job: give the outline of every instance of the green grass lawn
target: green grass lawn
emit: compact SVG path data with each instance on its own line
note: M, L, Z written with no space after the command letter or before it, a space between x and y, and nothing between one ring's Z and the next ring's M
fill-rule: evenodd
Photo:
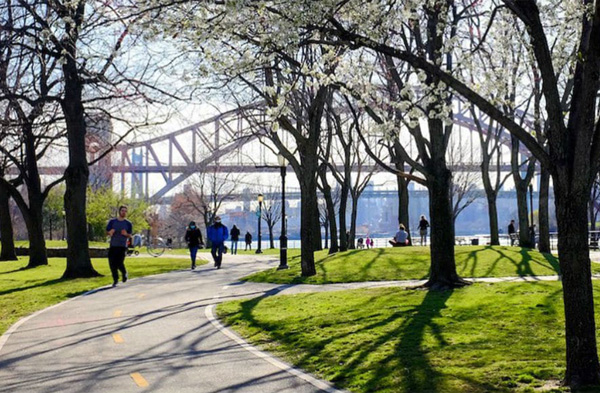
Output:
M51 248L67 248L67 242L63 240L45 240L46 244L46 247ZM100 248L104 247L108 248L108 242L90 241L89 244L90 247L100 247ZM15 241L15 247L29 247L29 241L25 240L26 241Z
M272 269L249 276L243 279L256 282L323 284L328 283L421 279L428 278L430 263L430 251L428 247L409 247L405 248L381 248L347 251L328 256L326 250L315 253L317 275L310 277L301 277L300 258L299 253L291 256L288 263L290 270L280 270ZM543 254L533 250L502 246L463 246L455 248L457 271L463 277L495 277L545 275L555 275L559 270L557 258L550 254ZM600 264L592 264L592 271L600 273Z
M0 262L0 334L4 333L9 327L19 319L34 312L90 290L112 283L112 279L106 259L91 259L95 269L105 276L88 279L62 280L60 278L65 270L66 260L62 258L50 258L48 266L42 266L32 269L23 269L27 264L27 257L21 257L19 261L7 262ZM178 269L189 268L190 262L186 259L153 258L133 257L125 260L129 277L133 278L162 273ZM201 265L207 263L200 259L197 263Z
M459 290L440 292L394 288L358 290L257 298L252 300L227 302L218 306L218 315L249 341L285 359L289 362L353 392L457 392L532 392L543 386L557 386L564 373L565 361L564 322L561 285L557 282L476 284ZM600 302L600 283L595 282L596 304Z

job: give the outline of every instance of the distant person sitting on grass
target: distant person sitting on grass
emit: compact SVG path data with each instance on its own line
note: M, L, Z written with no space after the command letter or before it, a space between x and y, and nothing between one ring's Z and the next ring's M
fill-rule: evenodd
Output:
M364 242L362 237L357 240L357 248L359 249L363 249L364 247Z
M408 241L408 231L407 233L403 224L399 224L399 230L396 234L394 238L388 242L394 247L399 247L408 246L409 242Z

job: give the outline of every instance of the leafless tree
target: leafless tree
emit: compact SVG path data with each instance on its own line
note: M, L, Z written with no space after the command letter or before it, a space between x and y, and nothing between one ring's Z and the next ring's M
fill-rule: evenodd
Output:
M458 216L479 197L478 190L481 179L481 174L470 170L468 160L468 153L466 144L463 141L451 140L448 149L449 164L455 168L452 178L452 194L453 222L455 223Z
M497 197L499 192L510 175L510 172L506 175L502 176L502 160L501 139L505 131L499 124L489 120L487 125L483 124L482 119L485 115L475 108L470 108L471 116L478 131L482 159L481 168L481 178L486 196L488 207L488 213L490 232L490 241L491 245L499 245L499 230L497 204Z
M4 182L0 182L0 237L1 244L0 257L0 261L8 261L17 260L14 241L14 235L10 207L10 198L11 198L9 190L4 184ZM8 168L8 161L4 155L0 154L0 177L5 177L5 173Z
M143 56L144 51L138 44L144 39L134 27L141 15L140 7L133 1L126 1L115 7L108 3L79 1L63 2L55 0L43 1L10 0L0 6L1 18L10 18L10 24L3 19L3 32L19 38L8 42L13 53L17 49L33 58L39 55L36 61L32 62L34 75L47 75L36 90L46 95L47 99L28 102L36 119L43 120L60 111L63 129L66 135L69 162L63 178L66 183L65 205L68 239L67 266L63 277L68 278L97 276L89 257L86 216L86 195L89 173L89 166L86 148L86 113L100 111L109 115L112 120L119 120L133 130L132 123L148 123L143 113L150 113L150 102L156 102L156 97L175 97L161 88L158 72L159 56ZM21 125L34 124L30 119L26 123L22 115L19 119ZM134 52L141 56L121 56L121 54ZM137 119L130 122L127 117Z
M48 264L47 259L43 227L43 203L49 192L59 181L55 181L44 188L41 182L39 171L39 162L51 145L65 135L56 125L60 120L60 109L56 99L57 88L61 81L53 72L60 64L57 58L44 51L44 44L41 37L30 30L35 23L28 17L25 8L16 6L12 0L0 8L4 27L0 31L0 39L3 43L3 50L0 54L0 105L4 108L0 133L0 151L3 157L10 162L12 168L17 170L18 174L10 179L5 176L0 177L3 189L13 198L20 210L27 226L29 241L29 259L28 268ZM18 187L21 183L26 186L26 198L19 191Z
M266 196L263 201L261 215L262 213L262 219L267 224L268 232L269 232L270 248L275 248L274 243L274 236L273 234L275 225L282 219L281 201L279 197L280 193L280 189L277 187L270 186L262 190Z
M210 170L203 171L192 177L189 183L186 187L181 198L181 207L188 207L193 212L197 213L201 216L205 229L212 225L215 216L217 216L221 210L223 203L233 194L238 191L239 175L231 172L223 171L222 167L216 165ZM210 245L207 238L207 246Z

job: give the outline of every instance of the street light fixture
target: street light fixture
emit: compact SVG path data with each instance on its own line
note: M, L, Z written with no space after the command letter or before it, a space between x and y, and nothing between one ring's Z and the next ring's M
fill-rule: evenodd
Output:
M530 226L529 231L531 246L533 248L535 248L535 228L534 224L533 203L533 185L529 183L530 204Z
M261 226L262 212L262 205L264 198L263 194L259 192L258 197L259 208L258 213L258 244L256 252L256 254L261 254L262 252L261 246L262 240Z
M285 207L285 180L287 164L287 160L285 158L282 154L278 154L278 162L280 167L282 182L282 191L281 214L281 220L282 228L281 226L280 247L280 264L277 270L288 269L287 260L287 235Z
M62 239L63 241L66 240L65 234L66 224L66 214L65 210L62 210L63 225L62 232Z

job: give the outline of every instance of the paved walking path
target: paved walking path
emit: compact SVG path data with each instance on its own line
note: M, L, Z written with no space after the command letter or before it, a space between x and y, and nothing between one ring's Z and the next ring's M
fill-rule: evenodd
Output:
M26 321L12 333L0 351L0 392L137 392L143 390L155 392L317 392L324 391L298 376L281 369L286 365L266 360L249 351L216 328L207 318L206 307L238 296L257 296L276 289L277 285L241 284L237 279L251 272L278 265L274 259L227 255L221 270L215 270L211 264L200 266L196 271L180 271L132 280L115 288L105 288L46 310ZM312 382L323 388L328 388L325 383Z
M425 282L416 280L322 285L282 285L239 282L239 278L259 270L276 266L279 261L266 257L227 255L220 270L215 270L210 263L192 271L180 271L132 280L115 288L104 288L42 311L23 322L0 340L0 392L137 392L141 390L156 392L303 392L336 391L328 385L286 365L249 346L230 332L222 329L212 315L214 305L226 300L254 296L389 286L412 286ZM484 282L558 280L557 276L532 277L484 278L475 281Z

